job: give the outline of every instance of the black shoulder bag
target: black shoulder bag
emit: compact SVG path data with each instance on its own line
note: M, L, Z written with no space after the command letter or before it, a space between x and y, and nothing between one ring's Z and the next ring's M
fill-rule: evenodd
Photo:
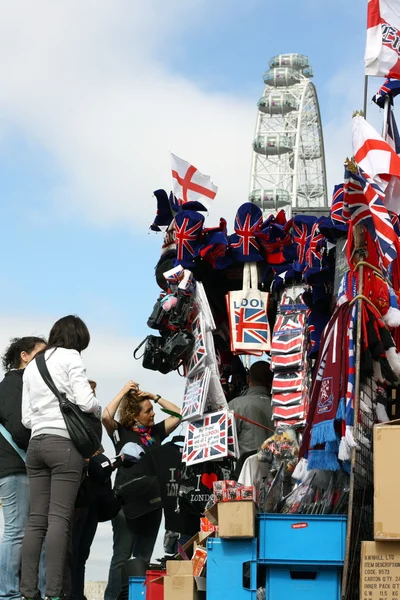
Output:
M63 417L71 440L77 449L84 458L90 458L94 453L98 451L101 445L102 431L102 427L101 420L92 413L86 413L81 410L79 406L68 400L65 393L60 393L53 381L47 367L44 354L41 354L35 358L39 372L47 386L59 401L60 409Z

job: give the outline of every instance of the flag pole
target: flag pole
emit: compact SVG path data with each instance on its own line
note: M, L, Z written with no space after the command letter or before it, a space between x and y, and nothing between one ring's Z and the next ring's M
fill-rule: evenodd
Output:
M385 141L387 139L388 123L388 115L390 108L390 102L391 102L389 94L385 97L384 110L383 119L382 132L382 136Z
M364 118L366 118L367 112L367 105L368 87L368 75L365 75L364 84L364 101L363 106Z

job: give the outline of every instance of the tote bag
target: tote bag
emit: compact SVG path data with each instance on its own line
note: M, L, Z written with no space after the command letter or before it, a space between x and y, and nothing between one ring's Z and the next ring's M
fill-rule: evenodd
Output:
M249 354L260 356L266 351L270 351L270 332L267 312L269 295L268 293L258 290L258 275L256 263L245 263L243 269L243 289L238 291L232 291L227 294L226 298L229 321L231 345L231 351L235 354Z

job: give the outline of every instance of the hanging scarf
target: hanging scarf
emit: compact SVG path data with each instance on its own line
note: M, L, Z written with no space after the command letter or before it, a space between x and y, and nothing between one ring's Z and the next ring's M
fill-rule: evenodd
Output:
M151 434L153 434L153 427L144 426L138 425L133 425L132 430L140 436L141 443L146 447L153 445L156 443L155 437Z

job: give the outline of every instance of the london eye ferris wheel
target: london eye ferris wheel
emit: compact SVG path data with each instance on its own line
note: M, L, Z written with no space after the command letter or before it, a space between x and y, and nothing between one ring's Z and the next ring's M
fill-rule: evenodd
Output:
M269 68L264 74L265 90L259 102L255 138L253 142L253 153L249 200L259 205L265 214L275 213L283 207L289 219L293 214L321 214L326 212L328 204L327 197L326 174L322 126L316 89L311 80L313 73L306 56L299 54L280 54L269 60Z

